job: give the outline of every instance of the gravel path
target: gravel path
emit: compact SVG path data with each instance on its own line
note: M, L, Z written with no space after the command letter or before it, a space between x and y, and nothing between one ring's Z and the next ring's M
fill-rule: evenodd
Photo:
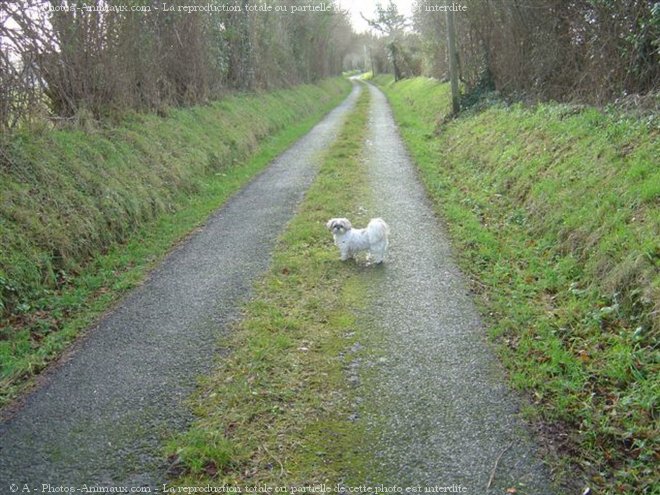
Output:
M343 118L352 107L360 90L357 85L347 99L215 214L199 232L169 255L143 286L136 290L81 341L64 361L48 373L44 384L27 398L22 408L8 421L0 425L0 493L9 493L9 484L27 485L32 490L40 490L42 484L72 486L76 488L86 485L162 487L165 468L162 464L162 440L171 432L183 429L192 418L184 401L194 388L196 377L210 369L214 359L219 332L237 317L240 306L249 293L253 280L267 269L275 240L316 175L319 153L331 143L339 130Z
M381 363L369 375L361 392L370 412L364 420L375 430L377 444L373 447L383 478L371 482L401 486L442 487L463 486L468 494L504 493L513 486L519 494L541 495L554 493L545 469L535 456L535 446L517 416L517 400L505 384L505 377L486 338L486 332L452 257L451 248L416 175L393 120L385 96L377 89L370 85L372 97L371 128L366 154L376 206L373 216L382 216L391 227L390 248L386 262L378 275L370 318L375 323ZM486 490L496 463L491 489Z

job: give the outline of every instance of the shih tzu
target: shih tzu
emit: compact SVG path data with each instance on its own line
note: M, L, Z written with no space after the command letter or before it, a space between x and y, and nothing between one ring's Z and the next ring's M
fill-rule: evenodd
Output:
M343 261L353 257L359 251L368 251L368 260L373 257L373 261L378 264L382 263L388 244L389 227L382 219L378 218L371 219L366 228L362 229L353 229L351 223L347 218L333 218L327 222L326 227L332 232L335 244L340 249L340 259Z

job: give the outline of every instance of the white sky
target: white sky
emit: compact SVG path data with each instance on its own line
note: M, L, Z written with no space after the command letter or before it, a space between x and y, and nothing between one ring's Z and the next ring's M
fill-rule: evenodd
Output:
M361 16L360 13L369 18L374 17L377 2L384 6L388 6L389 0L335 0L342 10L347 10L354 29L358 34L370 30L368 25ZM393 0L397 6L400 13L410 19L412 15L412 7L416 0ZM9 20L13 28L13 20Z
M336 0L343 10L348 10L350 15L351 21L355 31L359 33L364 32L369 30L368 24L360 17L360 12L366 17L373 18L377 2L384 6L388 6L389 0ZM410 18L412 14L412 5L415 0L393 0L397 6L400 13Z

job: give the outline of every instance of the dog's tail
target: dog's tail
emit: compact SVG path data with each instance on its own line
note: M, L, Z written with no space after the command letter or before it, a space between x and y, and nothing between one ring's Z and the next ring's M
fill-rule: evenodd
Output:
M371 245L383 240L386 240L389 234L390 230L388 225L380 218L371 219L367 226L367 232L369 239Z

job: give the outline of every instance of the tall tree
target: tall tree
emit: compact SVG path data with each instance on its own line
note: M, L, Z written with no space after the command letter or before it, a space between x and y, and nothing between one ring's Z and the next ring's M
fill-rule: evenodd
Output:
M372 27L381 33L386 37L386 45L388 52L388 56L392 64L395 80L396 82L402 78L401 61L401 45L404 35L404 31L408 24L404 15L400 14L396 5L393 0L389 0L387 7L383 7L379 2L376 6L375 18L370 19L361 14L364 20Z

